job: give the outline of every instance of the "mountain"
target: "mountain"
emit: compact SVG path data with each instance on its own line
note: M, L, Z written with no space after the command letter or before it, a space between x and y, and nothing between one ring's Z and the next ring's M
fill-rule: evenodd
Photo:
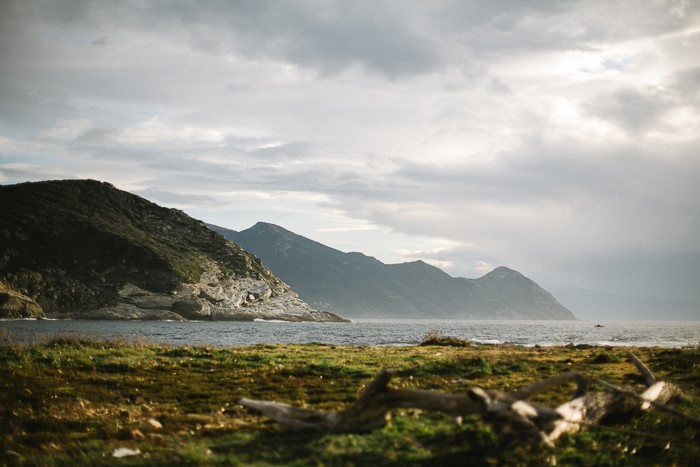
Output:
M316 307L353 317L512 319L575 319L572 313L560 304L546 291L517 271L501 267L478 279L453 278L441 270L422 261L388 265L360 253L345 253L293 233L273 224L259 222L249 229L239 232L212 225L210 227L259 257L268 268L297 291L302 299Z
M180 211L161 207L138 196L117 189L110 184L89 180L63 180L0 186L0 317L34 317L112 319L143 319L252 320L257 318L299 321L339 321L343 319L330 313L317 311L301 300L291 288L275 276L254 256Z

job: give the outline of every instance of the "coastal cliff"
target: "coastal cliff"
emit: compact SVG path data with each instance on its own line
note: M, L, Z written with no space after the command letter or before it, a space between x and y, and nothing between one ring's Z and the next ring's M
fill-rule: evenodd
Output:
M0 186L0 216L3 220L0 230L0 318L39 317L85 319L230 320L345 321L334 314L313 309L254 256L179 210L165 208L105 183L91 180L61 180Z

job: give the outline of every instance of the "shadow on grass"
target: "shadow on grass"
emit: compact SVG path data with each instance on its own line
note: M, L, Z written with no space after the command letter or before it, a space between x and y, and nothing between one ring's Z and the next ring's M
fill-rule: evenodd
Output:
M459 427L451 423L447 417L424 414L420 417L406 416L397 417L385 428L362 434L329 434L310 431L304 432L289 431L279 427L271 427L264 433L237 433L228 439L211 446L211 450L221 459L234 463L272 465L368 465L376 466L417 465L439 466L444 465L487 465L504 460L502 448L491 431L479 424L471 424ZM533 460L520 457L520 461Z

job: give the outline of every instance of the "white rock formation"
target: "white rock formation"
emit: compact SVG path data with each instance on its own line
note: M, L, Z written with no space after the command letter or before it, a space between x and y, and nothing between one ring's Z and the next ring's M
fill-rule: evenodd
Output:
M299 298L287 285L280 282L271 286L265 281L248 277L240 278L223 276L219 267L212 261L197 283L181 284L178 289L169 293L159 293L148 291L131 284L125 285L119 292L118 302L111 306L102 308L86 314L80 314L82 318L105 319L174 320L236 320L251 321L255 319L295 321L346 321L334 314L313 309Z

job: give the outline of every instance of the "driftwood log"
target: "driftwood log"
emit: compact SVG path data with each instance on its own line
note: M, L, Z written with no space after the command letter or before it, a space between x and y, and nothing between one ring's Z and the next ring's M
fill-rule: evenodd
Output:
M608 391L588 392L589 380L577 372L568 372L538 381L533 384L509 393L473 387L464 394L452 394L420 389L398 389L389 387L392 373L383 369L366 388L357 401L341 411L331 412L301 408L277 402L240 399L239 404L258 411L283 425L293 429L318 430L326 432L366 432L385 426L392 410L398 408L411 408L440 412L456 417L477 415L492 426L501 437L527 437L541 445L552 446L554 441L564 434L577 431L582 427L624 421L645 410L661 406L681 392L675 385L657 380L649 369L633 355L629 353L628 358L638 368L647 389L639 395L597 380ZM576 384L576 389L571 400L555 408L544 407L530 402L533 397L555 387L571 383Z

